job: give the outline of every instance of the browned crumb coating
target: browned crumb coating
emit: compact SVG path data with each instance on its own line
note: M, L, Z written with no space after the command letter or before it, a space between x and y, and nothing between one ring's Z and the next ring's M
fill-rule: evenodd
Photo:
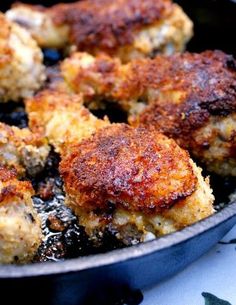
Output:
M187 152L179 148L173 141L168 139L164 136L155 132L151 133L144 129L134 129L124 124L114 124L97 132L91 137L79 144L71 148L69 156L61 164L61 173L64 178L66 190L74 200L75 204L86 209L107 209L109 203L113 203L128 210L141 211L148 213L153 213L170 207L177 201L191 194L195 190L196 184L196 178L193 173L192 167Z
M0 103L9 101L10 100L16 101L33 95L33 93L41 87L45 79L45 72L43 62L43 56L41 51L37 44L31 36L25 29L10 21L0 12L0 29L1 27L0 36Z
M26 107L29 117L29 124L31 129L47 137L49 141L61 155L60 171L65 184L66 202L79 217L79 221L95 244L99 244L100 239L106 229L116 232L116 237L127 244L148 240L157 236L175 231L212 214L214 210L212 205L214 198L208 183L208 179L204 180L200 171L189 157L188 153L180 148L175 142L156 132L140 128L134 128L124 124L110 124L108 120L101 120L95 117L83 106L81 97L63 91L46 90L26 102Z
M192 23L177 4L173 4L171 0L118 0L114 1L106 0L88 0L65 4L58 4L49 8L38 6L19 4L14 5L12 9L6 13L8 18L17 22L26 27L33 35L40 45L45 46L63 47L69 43L76 46L78 50L96 54L100 52L104 52L111 55L120 57L124 62L134 58L150 55L156 51L167 53L172 53L175 51L182 51L186 43L192 36Z
M209 169L224 175L236 175L235 146L235 138L236 126L235 121L236 99L236 63L233 57L218 51L206 51L199 54L186 53L169 56L157 56L154 60L149 59L135 60L123 66L119 60L102 55L96 58L84 53L76 53L62 63L62 72L67 82L74 91L83 93L87 102L96 101L98 106L101 100L117 102L130 113L129 121L136 126L141 124L147 127L154 127L158 130L175 139L183 147L188 149L195 156L207 165Z
M17 180L16 170L10 170L0 165L0 245L0 263L23 263L28 262L32 259L40 244L42 236L41 231L41 222L36 212L33 207L33 203L31 197L34 193L31 183L27 181L21 181Z
M88 111L82 104L83 100L80 96L57 90L46 90L39 93L34 97L26 101L26 108L29 118L29 126L32 131L39 134L43 137L47 138L50 144L54 146L55 150L60 153L64 152L70 143L79 142L84 138L88 137L98 129L109 124L109 120L99 120Z
M156 98L153 99L156 89L150 93L151 104L139 115L130 116L130 122L135 125L141 125L152 128L154 127L168 136L176 139L179 145L187 149L203 163L205 163L208 169L222 175L231 175L236 176L236 66L236 62L233 57L220 52L209 52L201 54L189 54L173 57L169 62L164 60L163 64L166 71L166 77L164 77L164 72L159 68L162 84Z
M49 151L49 147L46 140L37 134L32 133L28 128L20 129L14 126L9 126L3 123L0 123L0 164L1 164L9 168L15 168L19 176L24 175L26 170L31 176L34 176L42 170L45 164Z
M64 181L67 197L66 202L75 212L79 216L80 224L84 226L86 231L96 244L106 228L116 233L117 238L122 240L125 244L129 244L154 238L157 236L173 232L210 215L214 212L212 204L214 199L208 184L208 180L204 181L200 171L189 157L188 153L180 148L174 141L154 131L150 132L142 128L133 128L124 124L113 124L100 130L89 138L73 146L67 156L63 158L60 167L60 172Z

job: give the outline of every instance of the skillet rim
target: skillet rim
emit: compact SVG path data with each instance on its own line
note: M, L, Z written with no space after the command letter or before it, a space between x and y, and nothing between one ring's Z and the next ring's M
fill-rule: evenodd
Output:
M140 258L154 253L163 251L176 245L187 241L212 229L213 229L234 217L236 217L236 200L220 211L181 230L164 236L149 242L143 243L122 249L113 250L106 253L86 256L58 262L50 262L36 263L19 266L15 265L0 265L0 279L28 278L29 277L47 276L61 274L65 274L71 272L80 272L95 268L108 266ZM222 1L225 2L229 2L235 4L232 0Z
M24 265L0 265L0 279L8 279L21 278L38 277L69 273L74 272L80 272L101 267L109 266L129 261L153 254L155 252L159 252L184 242L215 228L225 222L236 216L236 200L235 200L220 211L181 230L166 235L154 240L129 247L114 250L104 253L75 258L57 262L43 262Z

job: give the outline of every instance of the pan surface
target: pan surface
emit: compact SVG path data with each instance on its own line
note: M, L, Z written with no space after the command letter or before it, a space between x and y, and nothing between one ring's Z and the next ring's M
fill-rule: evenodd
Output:
M53 305L98 304L116 304L109 300L118 297L130 289L134 290L144 288L154 284L171 275L179 271L202 255L207 251L229 231L236 222L236 201L227 206L220 212L208 218L180 231L147 243L102 254L79 258L56 263L48 262L22 266L2 266L0 269L0 290L2 298L6 298L10 304L16 301L32 304L32 299L27 295L28 291L32 295L38 296L34 300L34 304Z
M91 304L111 304L114 296L120 295L128 289L141 289L156 283L182 269L206 252L226 234L236 222L236 201L232 202L214 215L180 231L143 244L106 253L62 261L57 263L50 262L33 264L24 266L0 266L0 290L2 299L7 298L9 304L17 301L26 304L60 305ZM236 25L236 4L229 0L202 1L198 0L186 1L178 1L193 20L195 25L195 36L188 46L189 51L201 51L207 49L220 49L228 53L236 54L235 41L228 33L232 33ZM12 3L10 2L0 4L0 10L4 10ZM218 194L225 191L223 184L218 184ZM47 1L51 5L54 1ZM35 1L27 1L32 3ZM45 4L42 0L41 4Z

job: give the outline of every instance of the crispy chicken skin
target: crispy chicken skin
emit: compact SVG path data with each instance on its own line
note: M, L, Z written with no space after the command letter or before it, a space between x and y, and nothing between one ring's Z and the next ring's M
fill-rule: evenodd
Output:
M0 164L1 164L9 168L15 168L19 176L24 175L26 170L29 175L34 176L42 170L45 164L49 151L50 150L46 140L38 135L31 132L28 128L21 129L17 128L19 127L9 126L0 122Z
M26 101L26 108L29 118L29 128L35 133L39 134L43 137L46 137L51 145L53 145L57 152L62 154L65 150L64 144L68 147L69 143L78 142L87 137L97 130L109 124L109 120L99 120L88 111L82 104L83 100L79 95L71 94L61 91L51 89L42 91L32 98Z
M34 210L31 197L34 193L33 189L30 182L17 180L15 170L10 170L0 165L0 245L0 264L11 263L23 263L30 262L41 242L41 222L35 210Z
M43 57L41 51L29 33L18 25L6 19L4 15L0 12L0 29L1 27L0 36L0 102L6 102L10 100L17 101L20 99L31 96L35 91L39 89L45 79L44 67L42 63Z
M96 54L103 52L121 58L124 63L133 58L137 58L151 55L157 52L161 52L167 54L171 54L175 51L182 51L185 47L185 45L192 36L192 23L182 10L177 4L173 4L170 0L118 0L114 1L106 0L88 0L67 4L59 4L49 8L42 7L23 4L16 4L6 14L9 19L17 22L28 29L41 46L46 47L64 47L70 44L76 46L78 50Z
M235 152L236 138L236 61L231 56L219 51L206 51L199 54L186 53L169 56L158 56L154 59L145 59L135 60L123 66L118 59L113 59L106 55L94 57L85 53L76 53L62 63L62 72L65 79L72 90L83 93L86 101L92 105L96 102L97 108L104 99L119 103L121 107L129 112L130 116L129 121L136 126L140 124L149 127L154 127L159 131L176 140L179 145L189 150L191 154L207 165L208 169L223 175L236 175L236 156Z
M100 130L90 137L73 146L70 151L60 164L60 171L64 180L67 197L67 203L75 212L79 216L80 222L85 228L90 237L97 243L105 230L109 230L116 234L117 238L128 244L147 240L174 231L199 220L212 214L214 210L212 204L214 199L208 184L208 180L204 181L200 171L189 157L188 153L180 148L174 141L156 132L151 132L143 128L134 128L124 124L113 124Z
M236 112L224 115L209 115L209 113L198 111L181 112L181 107L176 110L175 104L170 101L170 107L166 107L162 101L149 106L133 123L134 126L154 127L165 134L177 140L179 145L189 150L199 161L207 166L208 170L224 176L231 175L236 177ZM164 118L162 115L163 111L165 114Z
M52 90L45 90L26 102L26 107L29 117L29 125L32 130L46 136L50 142L61 155L60 171L65 184L66 202L79 217L80 224L84 226L89 236L93 239L95 244L99 244L103 233L107 229L116 232L117 238L128 244L146 240L164 234L169 233L210 215L214 212L212 203L214 198L208 183L208 179L204 180L201 174L201 170L192 162L187 152L183 150L173 141L154 131L148 131L142 128L134 128L124 124L110 124L108 120L101 120L92 115L82 104L82 98L68 93Z

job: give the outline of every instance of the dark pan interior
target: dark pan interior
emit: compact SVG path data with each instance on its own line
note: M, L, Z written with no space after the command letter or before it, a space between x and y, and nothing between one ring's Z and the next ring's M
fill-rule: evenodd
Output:
M106 233L101 246L96 248L92 246L82 227L78 225L78 221L69 208L65 208L64 201L63 185L58 172L59 156L52 151L50 155L44 172L32 180L33 184L37 194L34 198L35 207L41 216L42 220L43 233L46 237L41 245L33 262L56 261L101 253L124 247L110 232ZM207 16L207 8L201 10L197 9L198 2L193 1L190 7L185 7L191 18L196 19L195 24L195 36L188 46L189 50L195 50L200 51L210 47L217 48L224 44L218 40L210 32L219 33L218 29L213 29L213 24L211 20L208 22L209 28L207 27L209 34L204 38L199 33L205 25L197 23L199 16ZM213 188L216 199L215 205L217 210L221 210L229 201L228 196L234 191L236 183L236 179L221 178L216 175L211 175L211 184ZM1 106L0 117L0 121L4 122L10 125L15 125L21 128L27 126L27 115L24 110L23 104L8 103ZM108 115L111 121L126 122L126 115L114 107L108 108L104 111L96 112L96 115L101 116ZM60 53L55 50L46 49L44 52L44 63L51 68L62 58ZM55 221L60 224L60 228L56 231L53 223ZM225 189L223 193L219 187L219 184ZM226 35L219 35L223 40ZM198 37L201 36L201 45ZM208 41L210 36L213 41ZM214 26L219 25L215 21ZM193 14L195 8L197 13ZM180 1L181 6L183 1Z
M41 263L36 263L24 266L0 266L0 291L2 300L8 299L8 305L16 301L26 304L63 305L94 304L92 305L139 304L141 299L138 294L135 301L128 298L125 302L124 294L128 291L140 289L158 282L182 269L212 247L236 222L236 203L234 197L230 203L228 196L235 191L236 179L223 179L217 176L210 176L216 198L216 206L219 211L214 215L180 231L150 242L128 248L118 249L111 252L86 256L88 254L95 254L86 240L73 215L66 210L61 211L61 183L57 171L53 169L58 162L57 156L53 153L49 158L46 170L54 179L55 187L58 191L59 200L50 205L48 209L60 209L62 218L71 217L71 221L68 227L66 236L60 236L62 243L67 246L58 254L60 258L72 258L56 263L49 262ZM236 48L234 34L236 27L236 3L230 0L177 0L194 22L195 35L188 46L188 50L195 52L211 49L220 49L228 53L236 55ZM15 105L10 104L0 108L0 120L21 127L27 126L27 118L22 105L18 105L16 110ZM45 50L46 60L49 64L60 59L60 54L51 50ZM100 252L105 252L117 247L110 239L107 244ZM5 11L13 1L0 1L0 10ZM24 1L30 3L50 5L58 2L49 0L47 1ZM35 186L44 180L43 176L34 182ZM121 115L114 118L119 121L126 119ZM52 239L49 254L54 242L58 242L58 239ZM36 205L41 208L40 201L36 198ZM45 253L48 245L40 250ZM108 112L112 116L113 108ZM71 243L75 245L77 249L71 247ZM29 295L33 295L33 299Z
M81 230L77 225L73 215L69 215L66 209L62 214L62 220L65 215L71 217L71 222L66 236L61 236L59 242L66 244L65 249L58 254L58 258L74 258L57 264L52 263L36 264L25 266L4 266L0 268L0 278L14 278L44 276L51 274L66 274L70 272L82 272L81 279L86 283L87 279L93 276L99 276L100 269L104 267L109 274L110 266L120 264L118 270L127 270L129 285L139 288L161 279L180 269L206 251L225 234L236 221L236 203L229 204L228 195L235 191L236 179L225 179L212 175L211 178L216 198L216 206L219 212L209 218L181 231L148 243L124 249L120 249L104 254L98 254L87 257L77 258L76 257L95 253L88 243ZM195 25L195 35L188 47L188 51L202 51L208 49L220 49L228 53L236 55L236 49L233 32L236 27L236 4L231 0L179 0L178 2L192 19ZM22 106L17 106L9 104L0 109L0 120L23 127L27 125L27 117ZM142 257L146 258L140 262L150 267L149 257L153 259L160 272L158 276L150 275L150 279L138 281L138 277L133 270L132 263L126 264L130 261L138 260ZM52 170L58 162L57 155L51 154L46 170L55 180L54 182L59 191L59 197L64 195L60 193L61 187L57 171ZM161 263L165 252L167 258L180 255L177 266L170 265L171 269L165 270L156 262L159 258ZM185 263L181 262L182 257L178 252L186 250L184 245L189 239L189 247L198 244L198 250L194 250L190 257L186 255ZM60 55L51 50L45 50L46 60L51 61L60 59ZM107 244L99 252L105 252L121 246L113 244L113 240L109 239ZM0 2L0 10L4 11L11 5L11 1ZM24 1L31 3L50 5L57 1ZM55 205L51 204L50 209L61 208L59 199ZM43 256L50 245L46 244L42 250ZM44 177L40 177L38 181L33 181L36 185L43 181ZM119 121L124 119L121 113L119 117L114 118ZM117 272L117 278L122 279L121 271ZM35 200L37 206L41 209L39 199ZM53 238L51 244L52 249L55 242L59 241ZM62 300L54 304L64 304ZM78 251L74 251L75 247L71 247L72 242ZM211 241L206 244L211 236ZM177 249L173 253L171 249ZM93 269L99 270L93 273ZM154 253L159 253L157 257ZM137 277L137 282L133 279ZM66 282L71 281L66 278ZM87 270L86 276L84 270Z
M121 248L124 246L118 243L112 236L108 235L104 238L103 246L97 249L92 247L84 232L83 228L78 226L76 217L72 214L70 210L64 207L64 195L62 189L62 184L57 171L59 160L58 156L52 152L49 157L45 171L38 177L32 181L36 190L43 189L52 184L54 196L50 198L42 198L42 196L35 196L34 201L37 209L43 219L43 228L45 236L50 236L41 246L36 256L35 261L56 261L62 259L71 258L106 252L117 248ZM194 28L195 34L188 46L188 51L202 51L208 49L220 49L226 52L236 54L234 40L225 33L230 33L235 26L235 3L229 0L208 1L192 0L191 2L183 0L179 0L178 2L184 9L194 22ZM222 178L215 175L211 175L211 182L216 199L216 209L221 210L229 201L228 197L235 189L236 179L232 178ZM9 103L1 106L0 115L0 120L11 125L15 125L21 128L27 126L27 115L22 104ZM61 58L60 53L55 50L44 50L45 64L51 66L58 62ZM106 113L110 117L111 121L126 121L125 115L116 109L106 109ZM50 218L52 215L57 217L61 223L66 228L61 232L54 232L50 227ZM25 1L36 4L51 5L58 2L50 0L51 1ZM11 1L0 3L0 8L3 12L11 6ZM95 114L103 116L104 112Z

